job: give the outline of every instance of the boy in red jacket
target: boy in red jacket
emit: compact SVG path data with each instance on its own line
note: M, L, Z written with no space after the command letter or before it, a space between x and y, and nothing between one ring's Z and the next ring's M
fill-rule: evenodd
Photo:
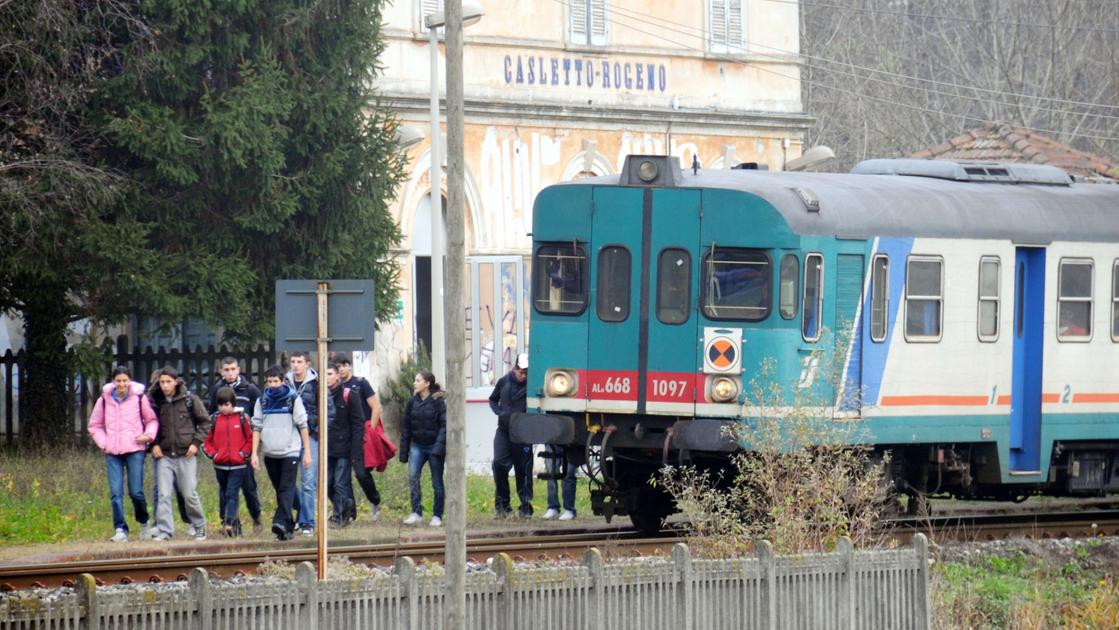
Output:
M203 452L213 460L220 493L219 509L222 520L223 533L228 536L238 536L242 533L239 517L239 497L243 482L248 473L248 464L252 451L252 430L249 417L243 412L236 410L236 393L230 387L221 387L216 393L217 410L213 414L210 432L203 445Z

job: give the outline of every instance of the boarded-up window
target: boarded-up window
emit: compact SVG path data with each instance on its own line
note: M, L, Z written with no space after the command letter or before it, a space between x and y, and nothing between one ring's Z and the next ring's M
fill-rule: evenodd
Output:
M605 45L607 33L607 11L606 0L568 0L569 13L570 37L572 43L577 44Z
M745 54L745 33L744 0L709 0L709 21L708 38L710 51L716 53Z

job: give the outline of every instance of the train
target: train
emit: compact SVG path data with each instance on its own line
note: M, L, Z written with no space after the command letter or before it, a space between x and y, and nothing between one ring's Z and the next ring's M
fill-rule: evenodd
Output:
M648 482L663 465L724 466L746 443L726 431L755 415L747 388L770 365L766 378L787 392L810 386L823 394L819 415L837 422L859 422L862 447L889 454L884 475L898 492L915 497L949 496L967 500L1022 500L1033 495L1096 496L1119 491L1119 184L1085 182L1047 165L908 159L874 159L861 162L849 173L780 172L749 164L729 169L682 168L675 156L629 155L619 173L552 185L539 193L533 206L528 409L511 423L514 441L565 445L563 466L581 466L590 476L592 511L607 518L627 515L641 530L656 531L676 509L671 497ZM832 359L838 378L813 380L820 364Z

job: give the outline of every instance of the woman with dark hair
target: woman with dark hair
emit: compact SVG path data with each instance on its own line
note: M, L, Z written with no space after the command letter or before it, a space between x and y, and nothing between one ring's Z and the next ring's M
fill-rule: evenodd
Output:
M406 404L401 422L400 462L409 464L409 477L412 513L403 521L407 525L419 525L422 521L422 494L420 483L422 468L425 463L430 464L434 496L433 513L430 526L441 527L444 502L443 468L446 451L446 418L445 393L430 371L420 370L414 380L414 395Z
M125 474L127 478L129 494L133 504L135 518L141 529L141 537L151 537L152 533L148 526L149 514L146 499L143 492L143 473L146 448L155 438L159 427L157 416L145 394L144 386L131 380L130 369L119 365L112 371L112 381L103 387L102 394L96 401L88 423L88 431L96 444L105 454L115 533L110 540L114 542L127 541L129 528L126 522L123 497Z

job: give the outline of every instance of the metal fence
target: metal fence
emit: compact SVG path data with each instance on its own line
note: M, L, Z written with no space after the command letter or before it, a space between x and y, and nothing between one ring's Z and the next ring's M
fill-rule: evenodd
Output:
M169 365L177 369L190 390L206 398L207 389L220 375L220 360L228 355L237 358L244 374L261 384L265 370L277 360L276 354L267 346L229 348L225 346L189 349L142 348L138 346L129 347L127 336L119 336L114 351L106 353L102 369L96 374L73 374L67 379L66 404L66 415L73 433L83 435L89 415L102 387L109 379L113 366L124 365L131 368L133 380L146 384L156 369ZM19 433L20 403L19 392L24 390L24 368L27 354L23 349L13 354L9 349L0 358L0 428L7 443L11 444Z
M466 627L479 630L552 629L652 630L763 629L928 629L927 574L927 539L918 533L911 547L891 550L855 551L845 538L835 553L775 557L768 543L761 543L756 557L726 560L695 559L684 544L675 545L670 558L646 558L608 564L597 550L588 550L580 564L517 566L504 554L494 557L491 567L468 571ZM418 568L411 559L402 558L391 573L369 578L317 581L314 567L306 562L297 568L295 581L212 582L202 568L193 570L187 583L97 588L91 575L83 575L73 592L0 595L0 627L69 629L192 628L207 630L356 628L422 630L443 628L446 579L441 570Z

